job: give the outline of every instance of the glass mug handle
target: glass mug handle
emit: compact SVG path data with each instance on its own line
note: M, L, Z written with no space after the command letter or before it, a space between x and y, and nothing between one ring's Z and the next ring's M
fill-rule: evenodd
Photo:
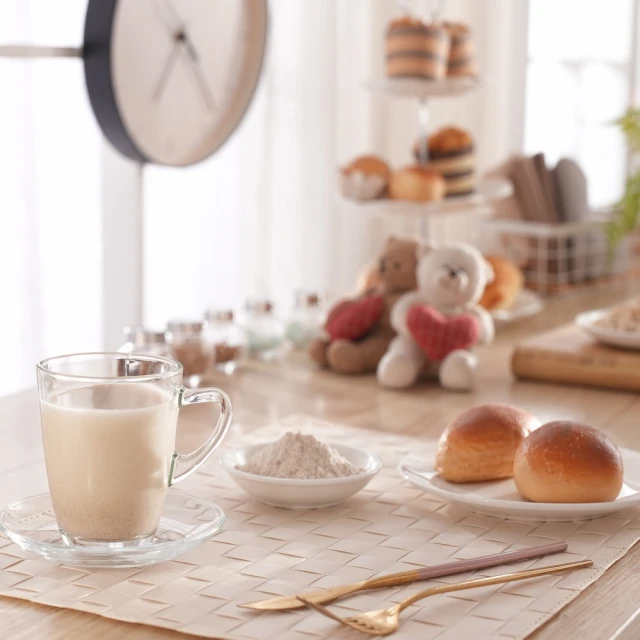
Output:
M232 417L232 407L229 397L222 391L216 388L188 389L180 387L178 398L178 409L188 405L202 403L216 403L220 409L220 414L215 428L205 443L194 451L188 454L181 454L175 451L172 457L168 481L169 487L181 481L202 465L222 442L229 428Z

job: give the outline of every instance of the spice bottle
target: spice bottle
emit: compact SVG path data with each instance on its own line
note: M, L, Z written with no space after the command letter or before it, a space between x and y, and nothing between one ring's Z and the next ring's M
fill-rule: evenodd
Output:
M245 330L235 322L233 310L208 310L205 315L206 324L205 329L205 342L212 355L212 364L214 369L229 374L233 373L239 364L246 358L248 349L248 338Z
M167 328L167 340L172 352L172 356L182 364L184 378L191 384L197 384L200 378L210 369L213 358L211 352L207 347L204 337L204 321L181 321L175 320L168 323Z
M323 323L325 314L321 301L321 297L316 293L297 292L295 298L295 305L288 323L286 335L295 347L303 349L307 347L318 334Z
M125 343L117 351L123 353L150 355L173 358L171 349L167 343L166 336L164 331L154 331L146 329L140 326L134 326L130 327L125 327L123 331L125 339Z
M284 356L288 348L288 344L286 340L286 324L273 314L273 305L267 300L253 300L246 302L243 326L247 334L250 356L262 360L273 360Z

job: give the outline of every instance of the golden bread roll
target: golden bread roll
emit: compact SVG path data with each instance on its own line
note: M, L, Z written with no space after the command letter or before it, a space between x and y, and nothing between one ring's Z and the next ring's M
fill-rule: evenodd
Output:
M563 503L613 502L619 494L623 483L623 461L619 450L608 436L595 428L572 421L555 421L544 425L527 437L518 450L514 463L514 479L518 490L524 498L536 502Z
M485 256L485 260L490 264L494 272L494 280L486 286L482 297L478 303L487 310L510 309L524 286L524 276L521 270L512 262L504 258L497 256Z
M379 157L374 155L365 155L355 158L353 161L343 168L343 174L348 175L358 172L367 175L375 175L379 176L388 182L391 172L389 165Z
M389 183L389 195L392 199L422 202L441 200L445 196L446 186L445 181L441 174L433 170L419 166L409 166L392 173Z
M527 412L512 406L500 404L489 404L474 407L458 415L446 428L439 441L435 467L441 477L448 481L458 483L485 481L507 478L513 476L513 463L515 454L521 444L530 432L541 424L535 417Z

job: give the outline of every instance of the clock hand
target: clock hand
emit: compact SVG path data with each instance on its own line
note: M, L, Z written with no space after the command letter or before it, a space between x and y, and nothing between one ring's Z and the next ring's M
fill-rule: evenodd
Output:
M171 0L164 0L164 3L163 3L167 10L167 12L173 16L174 27L172 30L183 30L183 23L177 10L175 6Z
M180 51L180 40L176 40L170 52L166 63L162 71L152 95L152 99L155 101L159 100L167 84L171 71L175 65Z
M209 112L211 112L218 109L217 105L212 95L201 68L197 61L197 57L195 60L189 53L188 63L189 61L189 67L192 71L194 78ZM190 51L189 47L185 45L187 52Z
M153 6L159 19L165 26L169 35L173 38L175 38L175 34L180 31L180 21L172 20L167 14L167 5L161 0L156 0L153 4ZM176 17L175 11L169 9L169 13L173 13Z

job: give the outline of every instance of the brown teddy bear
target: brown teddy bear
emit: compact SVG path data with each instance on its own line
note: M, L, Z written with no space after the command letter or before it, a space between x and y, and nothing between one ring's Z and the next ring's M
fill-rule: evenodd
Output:
M343 374L362 374L375 372L379 362L385 353L396 334L390 323L391 309L400 296L417 288L416 277L417 258L419 243L414 240L389 236L378 261L375 286L355 299L341 301L330 310L325 325L325 335L313 341L309 348L310 357L321 366Z

